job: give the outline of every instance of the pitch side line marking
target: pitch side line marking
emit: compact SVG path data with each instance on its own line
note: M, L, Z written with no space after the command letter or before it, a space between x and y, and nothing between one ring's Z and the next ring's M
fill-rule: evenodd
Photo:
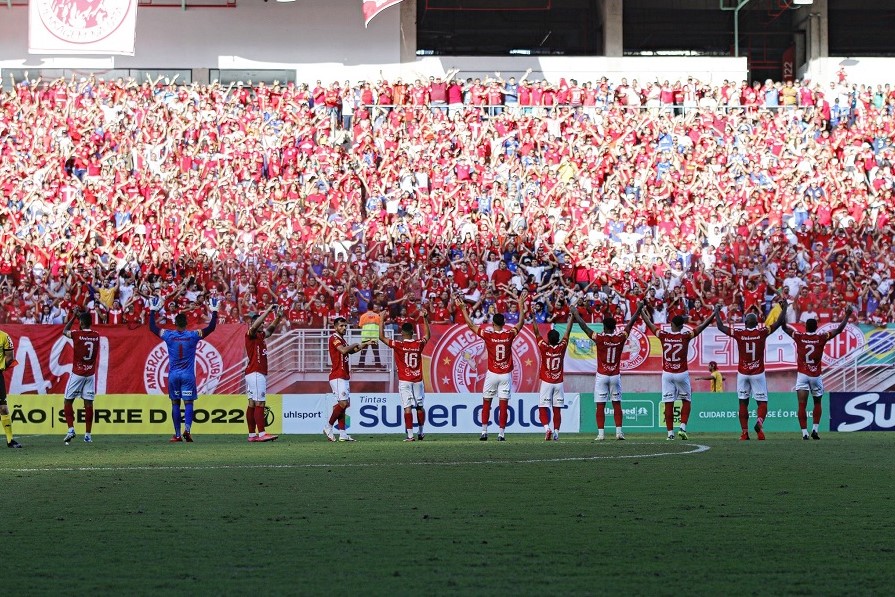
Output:
M309 464L273 464L239 465L181 466L140 466L118 467L58 467L36 468L18 468L4 469L8 472L26 473L31 472L87 472L116 471L177 471L186 470L190 471L213 470L290 469L315 468L357 468L394 467L398 463L359 463ZM660 457L669 456L694 455L710 450L709 446L698 444L684 444L694 446L692 450L681 452L661 452L649 454L609 455L536 459L512 460L457 461L449 462L405 462L404 466L451 466L474 465L546 463ZM639 445L665 445L648 443Z

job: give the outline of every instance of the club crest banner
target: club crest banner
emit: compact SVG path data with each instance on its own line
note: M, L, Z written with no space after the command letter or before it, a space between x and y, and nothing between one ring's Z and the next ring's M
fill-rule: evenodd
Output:
M134 56L136 26L137 0L30 0L29 5L29 54L125 55Z
M166 395L169 366L166 344L145 326L132 330L125 326L99 326L93 326L100 336L99 352L97 357L96 394L147 394ZM63 325L6 325L2 330L8 333L14 344L16 367L4 372L8 391L12 394L60 394L64 392L71 369L72 355L72 341L62 336ZM200 395L227 389L220 386L222 379L228 372L241 371L245 361L244 338L247 326L238 324L222 324L206 339L199 342L196 357L196 376Z

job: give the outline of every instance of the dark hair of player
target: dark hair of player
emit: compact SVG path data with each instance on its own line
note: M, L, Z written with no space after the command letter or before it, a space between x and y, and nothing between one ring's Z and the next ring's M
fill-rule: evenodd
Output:
M810 318L806 320L805 324L806 332L813 333L817 330L818 324L817 320L814 318Z
M616 326L616 321L614 317L609 316L605 316L602 321L603 326L605 330L611 332L615 330Z
M548 343L555 346L559 343L560 339L560 333L556 330L550 330L547 335Z
M178 313L175 317L174 322L176 327L182 330L186 328L187 324L187 316L182 313Z
M90 313L81 313L79 316L79 322L81 329L89 329L92 323Z
M677 315L672 318L672 324L677 328L682 328L685 322L685 318L681 315Z
M505 323L505 319L504 315L500 313L497 313L493 315L492 320L493 324L499 326L503 326Z
M340 325L342 323L347 323L347 320L343 317L338 317L333 321L333 325L336 326Z
M414 325L408 322L402 323L401 330L402 334L408 336L412 336L415 330Z

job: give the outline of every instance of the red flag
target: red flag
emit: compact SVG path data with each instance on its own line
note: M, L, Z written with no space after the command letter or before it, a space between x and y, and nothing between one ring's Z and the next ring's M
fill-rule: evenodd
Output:
M368 26L369 22L382 11L389 7L400 3L402 0L363 0L363 4L362 8L364 17L365 27Z

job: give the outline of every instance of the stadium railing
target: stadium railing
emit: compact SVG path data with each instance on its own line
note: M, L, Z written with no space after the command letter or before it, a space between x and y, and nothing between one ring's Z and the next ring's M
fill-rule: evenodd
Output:
M872 343L868 343L860 348L853 351L839 359L829 366L823 376L825 391L842 392L856 392L887 391L895 386L895 351L891 350L882 351Z
M297 329L278 333L267 340L268 368L267 390L273 394L297 381L321 381L327 379L331 367L328 351L328 341L333 331L329 329ZM388 381L390 386L395 383L395 371L393 351L381 343L378 347L380 364L376 364L370 348L348 357L352 372L370 374L382 381ZM215 392L219 394L240 394L245 392L244 375L246 361L244 359L223 372ZM361 330L349 330L346 340L351 344L361 341ZM392 330L386 330L386 337L393 338Z

